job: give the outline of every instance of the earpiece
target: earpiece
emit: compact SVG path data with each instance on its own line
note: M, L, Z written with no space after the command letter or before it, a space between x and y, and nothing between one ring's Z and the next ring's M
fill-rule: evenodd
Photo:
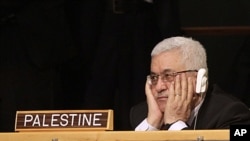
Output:
M196 88L196 93L204 93L206 91L208 82L207 73L206 69L202 68L200 69L199 70L197 75Z

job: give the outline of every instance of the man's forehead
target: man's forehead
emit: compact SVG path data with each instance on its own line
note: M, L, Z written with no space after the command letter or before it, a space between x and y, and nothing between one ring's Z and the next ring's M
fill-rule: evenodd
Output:
M176 71L170 68L165 68L167 69L163 69L163 70L159 72L154 72L152 69L150 73L153 74L160 74L172 72L174 72Z

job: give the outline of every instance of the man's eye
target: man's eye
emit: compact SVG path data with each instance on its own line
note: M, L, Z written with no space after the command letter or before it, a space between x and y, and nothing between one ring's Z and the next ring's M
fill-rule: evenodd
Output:
M151 76L151 80L154 81L155 81L159 78L156 76Z

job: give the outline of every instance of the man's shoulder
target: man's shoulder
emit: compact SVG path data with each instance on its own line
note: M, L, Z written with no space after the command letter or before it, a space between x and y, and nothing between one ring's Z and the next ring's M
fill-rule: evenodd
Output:
M220 87L216 84L214 84L212 88L212 89L208 95L210 96L207 96L211 98L210 99L217 101L230 103L233 102L242 102L239 99L232 94L226 91L225 91Z
M222 110L229 110L233 108L237 108L241 109L248 110L248 108L246 104L230 93L227 92L222 89L217 85L214 85L210 92L208 93L207 93L203 106L206 110L216 111L218 112Z
M145 101L143 101L133 106L132 109L136 110L139 109L143 109L147 108L147 102Z
M133 128L134 128L142 121L146 118L148 110L147 103L146 101L143 101L133 106L130 111L130 120L132 127Z
M199 111L199 121L197 127L202 128L214 129L221 128L228 128L232 124L249 124L250 122L250 112L248 107L241 101L229 93L226 92L219 88L219 87L215 86L212 90L207 93L205 100L201 107Z

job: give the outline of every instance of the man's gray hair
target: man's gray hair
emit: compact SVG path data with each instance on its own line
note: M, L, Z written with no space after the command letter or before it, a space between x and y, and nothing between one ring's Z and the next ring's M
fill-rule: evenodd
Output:
M152 57L159 54L163 52L174 50L179 50L181 54L183 63L185 65L186 69L195 69L197 70L201 68L206 68L204 69L208 70L207 65L207 60L206 51L202 44L199 42L191 38L178 36L176 37L172 37L165 39L159 43L155 46L151 53L151 57Z

